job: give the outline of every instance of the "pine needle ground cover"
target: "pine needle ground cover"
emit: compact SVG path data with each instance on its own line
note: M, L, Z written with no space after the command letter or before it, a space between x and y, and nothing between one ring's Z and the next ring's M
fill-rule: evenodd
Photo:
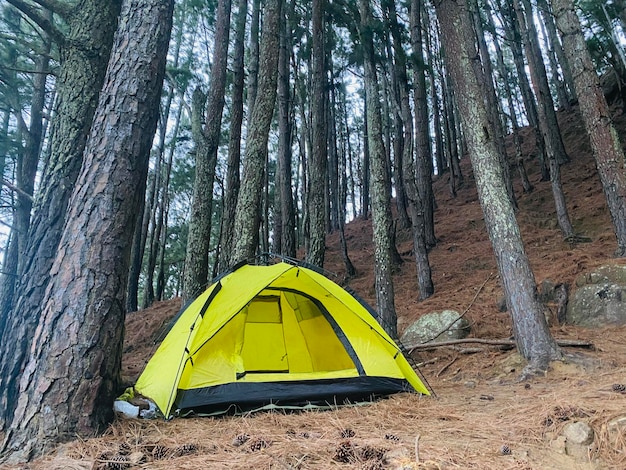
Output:
M480 353L491 358L496 366L490 370L477 370L478 355L462 357L431 383L437 392L436 399L404 393L366 406L341 407L333 410L292 413L268 412L221 418L188 418L169 421L116 421L101 438L74 441L62 447L54 454L25 468L38 469L115 469L120 468L191 469L221 468L226 469L456 469L617 469L626 467L626 441L611 441L606 424L626 411L626 395L613 385L624 379L624 366L596 361L581 365L559 364L544 378L524 383L515 382L516 353ZM565 424L583 420L596 431L594 444L585 458L567 456L558 438ZM440 365L430 364L427 374L435 375Z

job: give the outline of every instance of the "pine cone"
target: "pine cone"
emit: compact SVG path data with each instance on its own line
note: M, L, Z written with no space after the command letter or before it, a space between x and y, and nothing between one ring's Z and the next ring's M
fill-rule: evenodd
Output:
M173 454L174 457L179 457L181 456L194 454L198 452L198 446L195 444L184 444L184 445L176 448Z
M108 470L124 470L131 467L131 465L128 461L125 456L119 455L115 455L107 462L104 468Z
M338 462L347 463L352 463L356 461L354 449L353 444L349 441L342 441L336 449L333 459Z
M369 460L365 462L364 462L360 468L360 470L384 470L384 466L381 460Z
M126 455L130 454L132 450L130 445L126 442L123 442L119 445L118 452L121 455Z
M385 450L370 446L365 446L359 450L359 455L362 460L382 460L385 454Z
M151 453L154 460L160 460L165 459L168 455L170 450L166 447L161 445L155 445L153 448Z
M505 444L506 445L502 445L500 449L500 454L503 455L511 455L512 452L509 446Z
M626 385L617 383L612 385L612 390L619 393L626 393Z
M349 428L345 428L347 429L343 429L340 434L342 438L347 439L345 438L350 438L355 436L355 432L351 429Z
M250 438L251 437L247 434L243 433L238 435L233 439L232 444L234 446L238 447L246 443Z
M251 441L249 447L252 452L260 451L260 450L268 447L269 443L262 438L255 438L255 439Z

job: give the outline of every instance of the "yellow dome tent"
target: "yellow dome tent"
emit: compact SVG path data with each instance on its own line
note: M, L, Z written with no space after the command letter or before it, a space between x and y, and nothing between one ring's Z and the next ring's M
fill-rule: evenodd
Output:
M217 280L182 312L140 376L135 386L135 392L152 399L166 418L177 411L214 412L218 411L251 409L270 404L303 406L307 404L341 403L345 400L359 400L405 391L415 391L428 395L428 391L397 345L383 329L363 303L335 283L312 269L282 262L269 266L243 265Z

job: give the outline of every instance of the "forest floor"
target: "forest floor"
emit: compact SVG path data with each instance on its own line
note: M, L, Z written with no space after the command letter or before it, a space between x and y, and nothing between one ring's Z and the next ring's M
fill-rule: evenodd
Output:
M626 395L613 390L613 384L626 384L626 327L594 329L554 325L550 328L556 338L590 341L593 349L564 348L579 360L553 363L546 375L523 382L517 381L524 364L514 350L480 344L462 348L443 347L413 354L422 374L437 395L431 398L405 393L366 406L346 407L325 411L290 413L267 412L235 417L175 419L171 421L115 421L101 438L79 438L22 469L76 469L131 468L118 460L135 460L134 468L167 469L377 469L622 469L626 468L626 430L610 438L607 422L626 413ZM424 301L416 301L417 286L409 231L398 232L398 248L405 261L395 276L395 296L400 332L421 315L433 311L452 308L466 315L475 338L502 339L511 337L510 316L499 311L497 302L503 296L491 247L487 237L468 158L462 160L465 182L453 198L447 188L448 173L436 179L436 233L440 243L429 253L436 294ZM549 182L541 182L529 135L525 134L525 163L535 190L524 195L515 174L520 209L518 219L537 282L574 283L576 277L600 265L626 262L612 258L616 245L604 197L582 124L576 113L560 113L560 120L571 162L562 167L562 180L574 229L592 240L588 243L572 244L564 241L557 227ZM180 306L179 300L170 300L128 316L123 372L130 382L137 377L154 348L153 338ZM349 254L359 273L348 284L374 305L373 251L370 221L356 220L346 226ZM567 455L560 432L567 423L578 420L588 423L595 430L595 442L583 456ZM337 283L345 280L337 233L328 237L325 269L337 273ZM626 130L626 116L620 114L616 119L621 130Z

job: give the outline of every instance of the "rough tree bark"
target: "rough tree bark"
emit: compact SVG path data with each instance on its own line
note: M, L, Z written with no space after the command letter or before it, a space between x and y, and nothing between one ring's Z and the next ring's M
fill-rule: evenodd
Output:
M247 0L238 0L238 7L235 22L235 36L233 50L233 59L231 64L233 79L231 98L231 123L229 137L228 158L226 178L226 187L224 201L224 209L222 218L221 243L219 270L223 271L227 269L230 255L233 245L233 227L237 200L240 184L241 141L244 112L243 100L245 80L244 61L245 30L247 11Z
M422 0L412 0L410 8L410 26L413 63L413 77L415 120L416 133L415 144L416 164L414 165L418 195L421 199L421 209L423 213L424 234L426 246L430 249L436 245L434 214L435 203L432 182L433 168L428 115L428 100L426 84L426 68L423 51L422 18L422 12L423 4ZM422 298L430 296L431 292Z
M413 246L420 300L430 297L434 292L427 248L428 219L427 212L432 218L433 212L433 198L428 198L428 194L432 195L432 158L430 150L430 141L428 137L421 135L425 130L424 125L427 121L426 91L423 58L417 59L418 63L414 65L420 69L415 72L415 80L419 85L415 84L416 96L416 114L420 114L420 118L416 120L416 124L419 128L416 136L417 145L422 147L417 153L418 166L422 164L422 171L427 172L428 177L422 172L422 179L416 177L413 138L413 117L411 112L407 71L407 58L402 46L399 25L396 18L396 11L394 5L390 2L391 29L396 60L395 69L399 90L399 100L404 142L402 158L404 171L403 175L410 217L413 240ZM411 20L412 30L416 23L421 26L420 15L415 13L415 9L420 9L419 2L414 1L411 6ZM431 166L423 165L423 158L431 159ZM418 57L422 57L421 50L421 33L419 44L420 53L413 52ZM420 185L424 185L421 192L418 189ZM414 47L418 44L412 40ZM432 227L432 234L434 238L434 228Z
M617 238L616 256L622 257L626 256L626 165L623 148L611 118L611 114L599 83L599 79L587 48L573 1L569 0L551 0L557 23L562 39L564 51L571 66L575 89L579 100L579 104L605 194Z
M25 369L20 381L20 394L14 416L3 445L9 462L27 460L45 451L55 444L78 435L88 436L101 429L113 418L112 403L119 391L124 319L124 300L136 207L145 190L149 153L158 118L158 106L163 80L173 12L174 0L126 0L124 4L112 54L78 180L69 205L64 229L50 274L50 283L42 304L42 312Z
M324 24L323 17L326 0L312 0L312 45L311 60L312 64L311 91L312 146L309 167L309 191L308 196L310 240L306 257L308 262L323 268L325 248L326 226L325 196L327 163L327 128L326 109L328 101L326 71L324 57Z
M217 162L217 155L221 131L222 115L224 106L227 71L231 0L219 0L216 15L216 30L214 40L214 49L210 83L205 113L199 112L206 118L206 123L203 127L199 121L201 117L197 115L192 123L194 127L194 141L196 148L196 172L187 246L183 287L183 298L190 299L198 295L208 282L208 261L212 222L213 187ZM196 108L200 106L200 96L194 92Z
M231 264L254 257L258 246L261 205L261 197L269 131L275 105L277 90L278 60L279 38L280 34L279 27L281 12L282 0L269 0L264 3L263 28L261 35L259 78L257 98L254 105L247 136L242 183L236 207L234 230L238 237L230 259Z
M530 362L526 372L546 369L549 361L562 358L560 349L550 334L537 293L536 283L524 248L512 205L507 196L493 132L488 119L478 79L473 70L472 61L477 60L477 52L466 0L436 0L434 4L442 31L442 39L446 52L446 62L456 89L462 99L458 100L479 196L485 219L486 226L493 248L513 322L513 329L518 351Z
M102 85L122 0L116 0L103 3L98 0L81 0L70 6L55 2L63 11L54 12L64 17L67 24L67 32L64 37L54 26L49 26L49 33L60 49L60 68L56 83L57 100L51 125L50 158L43 170L39 193L36 198L33 216L30 223L24 261L20 267L14 307L4 312L5 317L4 330L0 332L0 429L9 420L14 410L18 391L18 379L39 318L51 268L61 236L68 202L81 166L85 144Z
M375 66L371 5L368 0L359 0L360 23L359 32L364 54L364 81L366 94L368 131L367 136L370 151L372 204L372 218L374 249L375 275L377 308L383 328L393 337L397 336L397 316L395 308L392 274L391 241L389 237L389 228L393 223L392 219L390 201L388 196L389 178L384 144L382 136L382 125L380 113L380 103L377 74Z

